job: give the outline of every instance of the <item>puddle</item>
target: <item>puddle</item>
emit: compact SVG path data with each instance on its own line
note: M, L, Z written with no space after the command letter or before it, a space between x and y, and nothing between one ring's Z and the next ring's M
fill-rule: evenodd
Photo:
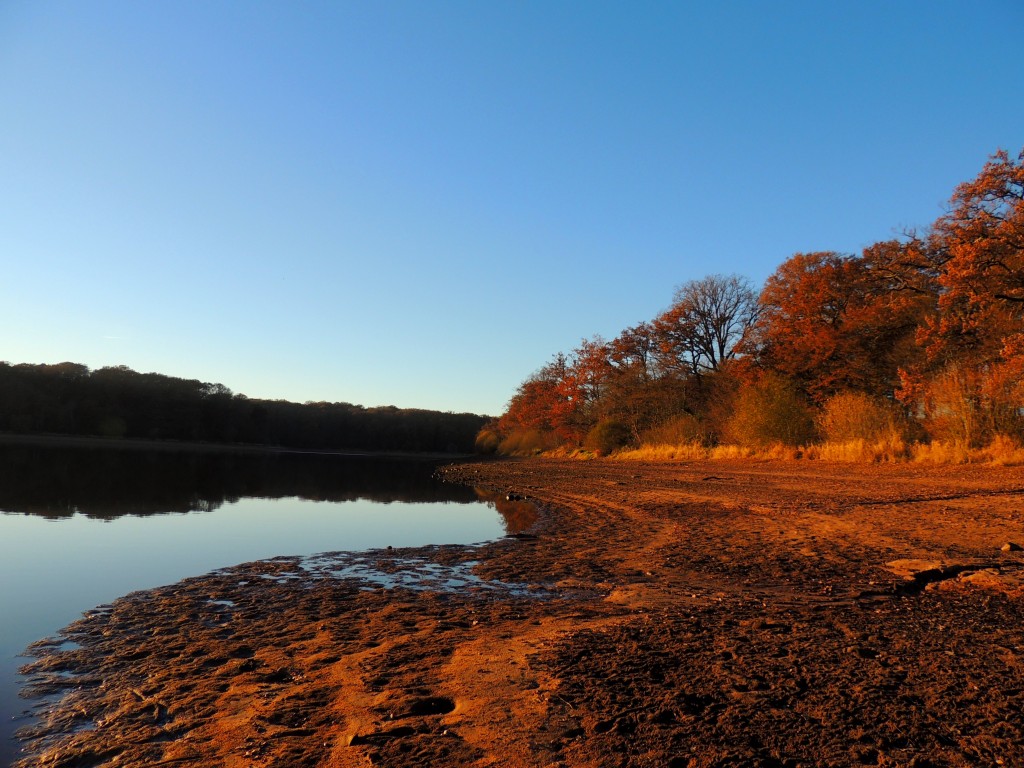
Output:
M353 579L366 582L368 588L394 589L399 587L417 591L456 592L488 592L520 597L546 597L554 594L555 590L541 585L482 579L471 571L479 562L472 561L456 564L443 564L417 557L382 559L378 556L353 553L328 553L301 558L298 563L309 579ZM264 577L293 579L299 577L293 574L264 575Z

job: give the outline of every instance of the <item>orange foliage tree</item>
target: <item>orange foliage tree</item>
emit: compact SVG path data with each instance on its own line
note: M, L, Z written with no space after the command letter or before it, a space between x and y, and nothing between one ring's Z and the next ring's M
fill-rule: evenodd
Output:
M874 267L879 254L900 248L897 243L873 245L862 258L830 252L796 254L787 260L768 279L760 297L762 313L749 342L762 366L795 380L819 404L837 392L851 390L891 397L898 380L898 368L912 352L914 331L930 300L927 294L897 291L891 275Z
M977 178L956 188L949 209L925 235L873 244L858 256L827 252L794 254L773 273L758 296L744 277L715 275L686 283L676 290L671 306L652 320L627 329L612 341L586 340L568 356L561 355L521 384L498 426L500 433L531 432L577 446L599 425L592 439L605 449L625 439L698 439L710 443L731 431L737 440L806 440L811 411L869 402L888 418L919 430L918 421L936 438L977 443L1002 433L1024 438L1024 150L1014 158L1002 150L991 157ZM895 396L907 407L903 415L889 410Z
M1024 420L1021 415L1024 397L1020 383L1024 375L1024 150L1015 159L1003 150L994 154L976 178L957 187L951 199L950 210L936 222L929 234L918 243L938 286L937 311L923 322L916 336L926 359L904 369L901 399L919 404L934 423L950 422L950 381L957 381L958 408L967 409L976 428L960 430L960 437L974 443L1005 432L1024 436Z
M553 360L531 375L518 387L505 412L499 420L499 427L503 433L508 434L517 431L531 431L554 434L556 430L572 406L572 402L566 398L564 392L568 363L565 355L558 353Z
M662 366L662 340L654 323L644 322L625 330L608 345L608 360L612 368L605 391L602 414L628 427L633 442L639 442L646 431L655 425L668 421L688 409L687 378L679 376L674 368Z
M958 186L952 198L950 211L936 222L928 242L931 258L938 268L938 282L942 287L938 315L922 329L921 338L930 360L937 361L966 357L982 362L1004 361L1019 355L1024 342L1024 150L1014 159L1001 150L993 156L976 179Z

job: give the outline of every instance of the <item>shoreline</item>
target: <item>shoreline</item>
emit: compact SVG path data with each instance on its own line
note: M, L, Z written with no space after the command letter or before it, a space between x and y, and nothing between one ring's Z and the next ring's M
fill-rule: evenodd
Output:
M362 580L336 578L352 555L325 556L323 577L290 557L244 564L123 598L73 624L64 635L81 647L37 644L33 684L40 695L71 690L36 731L35 752L18 765L273 765L514 766L925 765L1024 764L1024 695L1014 683L1024 669L1024 555L1000 549L1024 531L1024 473L1004 468L726 461L661 464L537 459L456 465L440 470L445 479L524 497L541 508L539 521L523 534L472 547L447 546L365 552L364 566L374 573L403 573L413 560L429 582L384 588Z

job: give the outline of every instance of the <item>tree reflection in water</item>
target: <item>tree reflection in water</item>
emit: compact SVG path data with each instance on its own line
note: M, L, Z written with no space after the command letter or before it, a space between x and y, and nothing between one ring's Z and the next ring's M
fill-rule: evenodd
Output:
M80 513L91 518L112 519L125 515L148 515L210 511L244 497L273 498L296 497L309 500L339 502L363 499L378 502L443 502L470 503L480 500L473 488L443 483L432 476L442 460L370 457L304 453L132 449L101 446L65 446L50 444L0 444L0 511L37 515L57 519Z

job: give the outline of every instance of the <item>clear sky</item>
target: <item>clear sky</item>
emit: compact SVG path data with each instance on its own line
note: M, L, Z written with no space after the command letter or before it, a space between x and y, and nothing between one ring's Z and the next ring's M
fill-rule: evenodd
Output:
M593 333L608 337L665 309L676 285L714 273L747 275L758 285L794 251L851 251L935 220L956 184L976 176L991 152L1024 147L1024 2L1000 2L674 2L386 2L187 2L3 0L0 8L0 361L117 365L224 384L250 396L500 413L523 377Z

